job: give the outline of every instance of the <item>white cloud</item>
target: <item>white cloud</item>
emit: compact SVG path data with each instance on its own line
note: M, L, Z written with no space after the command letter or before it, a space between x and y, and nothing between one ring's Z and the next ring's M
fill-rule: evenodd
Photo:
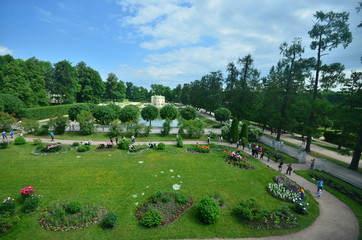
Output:
M14 54L13 53L13 51L4 46L1 46L0 44L0 54L1 56L9 54L10 55Z
M345 11L347 7L337 1L333 2L325 0L316 3L311 0L303 1L297 1L287 4L283 1L279 0L242 1L238 0L136 0L121 0L117 2L121 7L123 18L119 19L123 27L131 28L133 40L137 38L139 47L147 50L143 58L144 66L137 67L124 65L118 70L122 78L131 80L142 85L158 82L163 82L172 87L179 83L189 82L200 78L210 71L223 70L229 61L237 61L237 58L249 54L253 56L256 67L265 75L269 70L281 58L278 47L283 41L290 42L296 37L302 37L303 44L308 50L309 40L308 32L313 24L313 14L318 10L331 11ZM307 51L307 55L315 54Z

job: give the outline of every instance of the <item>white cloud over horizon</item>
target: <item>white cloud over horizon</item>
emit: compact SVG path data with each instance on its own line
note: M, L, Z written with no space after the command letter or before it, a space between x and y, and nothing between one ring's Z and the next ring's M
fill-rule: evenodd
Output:
M7 55L7 54L12 55L13 53L13 51L8 48L4 46L1 46L0 44L0 56Z

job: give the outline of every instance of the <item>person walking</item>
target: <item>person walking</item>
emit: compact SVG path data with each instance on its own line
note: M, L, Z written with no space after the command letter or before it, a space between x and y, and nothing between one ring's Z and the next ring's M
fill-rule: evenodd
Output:
M236 147L238 150L239 144L240 146L240 141L238 140L236 143Z
M13 130L11 130L10 133L11 138L13 138L14 134Z
M113 146L113 138L114 137L110 136L110 144L111 142Z
M209 145L210 141L210 136L208 136L207 142Z
M311 161L310 171L311 170L313 170L314 169L315 159L314 157Z
M278 166L279 172L283 171L282 170L283 163L284 165L283 159L282 159Z
M53 132L52 132L49 134L51 138L51 141L54 141L54 136L55 136Z
M242 146L244 151L246 145L245 141L242 141Z
M320 189L319 191L318 189L317 196L319 198L320 198L322 194L323 191Z
M3 139L7 139L7 135L6 132L2 132L2 135Z
M286 174L287 174L291 175L291 171L294 169L292 169L292 165L290 162L287 166L287 169Z
M133 134L131 137L132 144L136 143L135 142L135 138Z
M319 190L323 190L324 181L322 180L318 180L317 185L317 193Z
M118 145L118 137L115 137L116 145Z
M304 200L305 198L305 190L302 188L300 188L300 196L301 200Z

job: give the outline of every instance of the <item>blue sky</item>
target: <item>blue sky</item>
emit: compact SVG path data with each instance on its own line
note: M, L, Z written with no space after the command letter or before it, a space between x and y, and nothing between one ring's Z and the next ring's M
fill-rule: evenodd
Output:
M296 37L301 37L306 50L304 56L308 58L317 54L310 50L308 32L313 26L313 13L318 10L339 12L344 11L350 12L350 26L353 36L353 41L347 49L339 48L331 51L329 55L322 57L326 63L341 62L346 65L346 72L362 69L360 58L362 54L362 28L355 28L362 20L362 12L356 13L358 1L352 0L296 0L292 1L272 0L141 0L62 0L58 1L40 0L14 0L8 1L0 0L0 55L11 54L16 58L27 59L34 56L38 59L54 63L66 59L74 64L83 61L99 72L104 80L111 71L125 82L132 82L138 86L148 87L152 84L162 84L172 87L199 79L210 71L225 70L227 63L251 53L256 67L265 77L271 67L281 58L278 47L283 41L290 42Z

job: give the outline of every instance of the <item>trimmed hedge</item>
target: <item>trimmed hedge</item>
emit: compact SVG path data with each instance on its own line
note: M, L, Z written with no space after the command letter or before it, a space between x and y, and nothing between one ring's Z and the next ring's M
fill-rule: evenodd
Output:
M21 109L19 114L16 116L19 118L29 118L38 120L56 117L58 115L56 114L67 115L68 113L68 109L73 106L75 105L84 104L88 104L86 103L78 103L74 104L58 105L53 106L41 107L22 109Z

